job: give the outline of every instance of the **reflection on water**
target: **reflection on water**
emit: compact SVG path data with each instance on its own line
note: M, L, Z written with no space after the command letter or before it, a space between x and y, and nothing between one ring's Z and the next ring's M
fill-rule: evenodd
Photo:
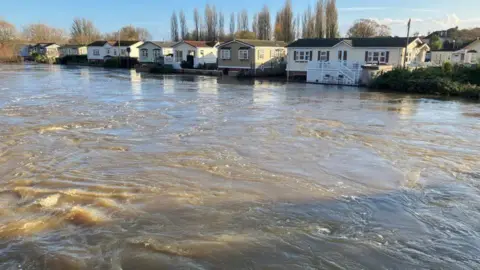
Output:
M480 249L480 173L479 104L448 100L442 101L413 96L367 92L360 89L227 78L143 75L133 71L51 66L0 66L0 251L0 269L412 269L478 269Z

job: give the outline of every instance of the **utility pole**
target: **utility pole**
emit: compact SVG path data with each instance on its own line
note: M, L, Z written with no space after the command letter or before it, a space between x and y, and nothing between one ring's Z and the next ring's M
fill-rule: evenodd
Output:
M121 42L120 43L121 28L118 33L118 66L116 67L120 68L121 64L121 48L120 44Z
M409 37L411 23L411 19L409 19L407 29L407 38L405 48L404 59L403 64L404 68L408 68L406 66L407 57L408 53Z

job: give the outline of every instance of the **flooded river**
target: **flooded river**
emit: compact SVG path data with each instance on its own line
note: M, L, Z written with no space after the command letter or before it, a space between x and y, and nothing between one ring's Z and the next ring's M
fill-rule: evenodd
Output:
M480 269L480 104L456 100L439 100L418 96L367 92L361 89L274 82L176 76L150 77L126 71L52 66L0 66L0 269L380 269Z

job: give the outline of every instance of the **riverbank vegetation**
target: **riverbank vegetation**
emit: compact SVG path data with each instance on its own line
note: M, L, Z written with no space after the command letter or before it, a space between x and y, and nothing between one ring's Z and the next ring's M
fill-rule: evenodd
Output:
M453 66L449 63L445 63L442 67L433 67L411 70L403 69L399 68L379 75L370 83L369 87L375 89L390 90L400 92L425 94L429 94L451 96L460 96L470 98L480 99L480 67Z

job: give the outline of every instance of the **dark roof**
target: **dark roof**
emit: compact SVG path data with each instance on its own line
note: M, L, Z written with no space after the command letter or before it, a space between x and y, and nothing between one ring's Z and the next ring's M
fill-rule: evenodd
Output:
M463 42L465 43L461 44L461 47L453 48L447 48L435 50L431 50L431 51L444 52L449 52L457 51L465 49L470 45L475 42L479 40L478 39L474 39L474 40Z
M87 45L89 47L91 46L100 47L104 46L106 43L110 43L107 41L95 41Z
M232 40L222 43L225 44L235 41L238 41L249 45L253 47L285 47L287 44L285 42L281 41L261 40L257 40L241 39L234 39L236 40Z
M460 50L460 48L452 49L454 48L450 48L446 49L443 49L431 50L431 52L453 52L459 50Z
M408 38L402 37L378 37L376 38L345 38L323 39L300 39L289 44L287 47L332 47L339 43L339 42L344 41L351 46L356 47L405 47ZM410 43L418 39L416 38L410 38L409 41Z
M150 43L151 43L163 48L164 47L169 48L178 43L179 42L172 42L156 41L147 41L143 44Z
M54 43L38 43L34 45L37 47L46 47L56 44Z
M136 40L132 41L128 40L129 41L123 40L119 41L117 41L113 44L111 45L115 47L118 46L131 46L141 41Z
M445 37L443 36L448 34L448 30L438 30L440 31L435 31L426 36L426 38L430 38L435 35L436 36L443 37Z
M86 45L79 45L69 44L65 44L67 45L62 45L61 48L77 48L85 46Z
M196 47L214 47L216 43L215 41L196 41L184 40L183 42L191 46ZM180 42L178 43L174 44L176 45L182 43Z
M322 39L319 38L315 39L299 39L286 46L288 47L332 47L342 41L344 39Z
M462 46L462 48L465 48L475 42L479 40L480 39L475 39L473 40L464 42Z
M475 50L471 50L467 51L467 53L477 53L477 51Z

